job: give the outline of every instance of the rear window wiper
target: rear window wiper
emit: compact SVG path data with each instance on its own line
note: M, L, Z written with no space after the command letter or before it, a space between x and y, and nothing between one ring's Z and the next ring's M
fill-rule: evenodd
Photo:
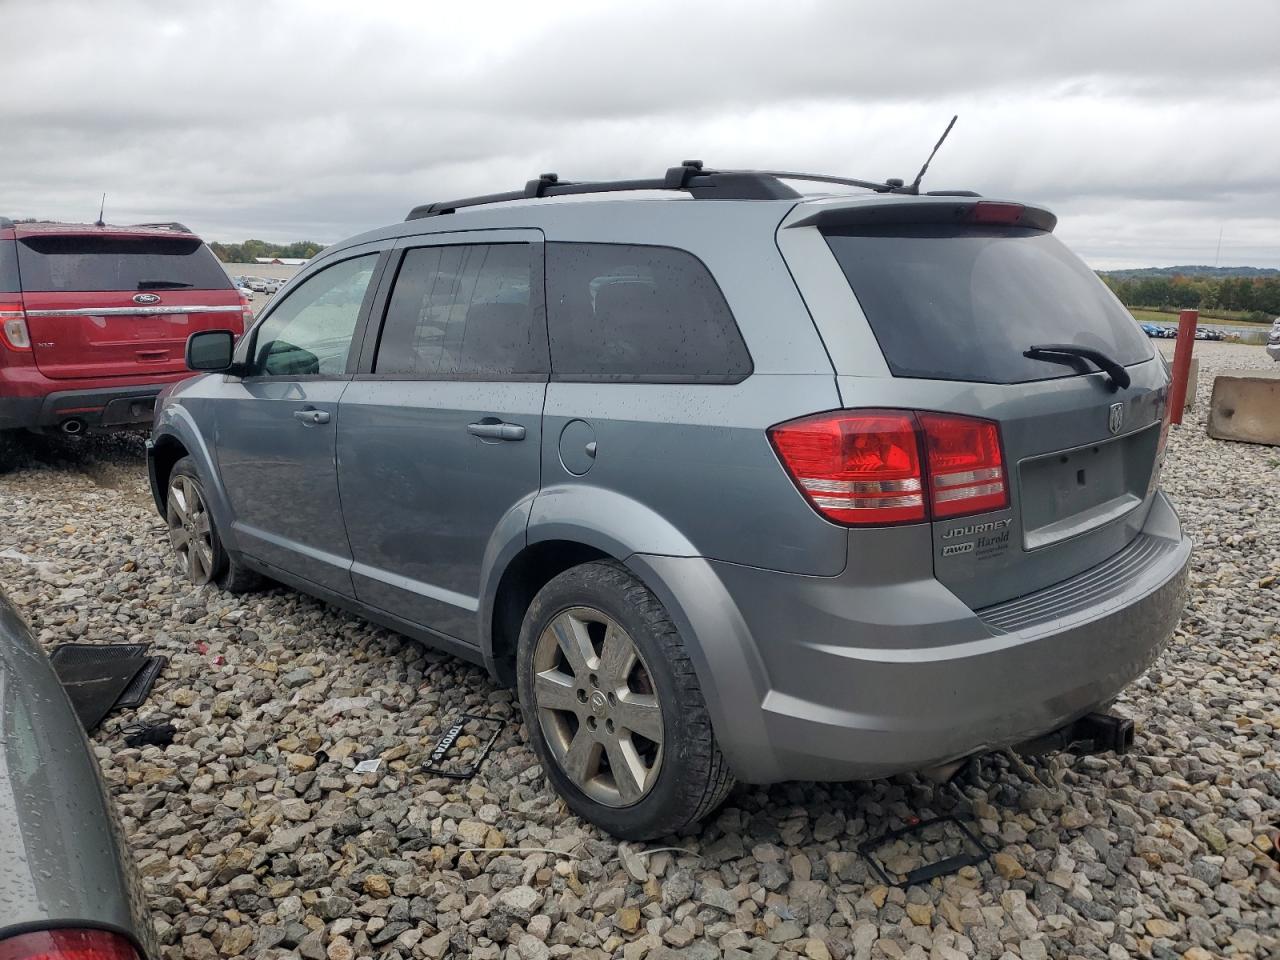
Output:
M1028 358L1056 362L1071 362L1071 359L1084 359L1091 362L1108 375L1114 388L1128 388L1132 380L1125 367L1100 351L1092 348L1070 344L1045 344L1032 346L1022 354Z
M193 286L191 283L171 280L140 280L137 285L136 289L140 290L189 288Z

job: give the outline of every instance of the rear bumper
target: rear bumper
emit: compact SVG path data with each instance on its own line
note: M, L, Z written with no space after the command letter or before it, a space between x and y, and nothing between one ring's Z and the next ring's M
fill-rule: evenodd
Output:
M173 380L68 389L52 389L44 395L8 396L3 394L4 382L0 379L0 429L35 428L56 426L73 419L82 421L87 427L110 427L151 423L156 395L178 377Z
M1182 609L1191 547L1168 500L1158 494L1138 542L1098 568L1020 600L974 613L936 580L904 577L891 555L851 556L847 571L835 578L803 577L693 558L632 557L642 576L661 579L663 596L691 644L720 743L737 777L746 781L874 779L1021 742L1055 729L1109 701L1149 666L1167 643Z

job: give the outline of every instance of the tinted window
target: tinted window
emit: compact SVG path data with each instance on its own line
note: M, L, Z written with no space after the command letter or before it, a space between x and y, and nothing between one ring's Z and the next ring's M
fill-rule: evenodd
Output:
M546 355L534 282L534 251L529 243L422 247L406 251L392 291L374 367L376 373L436 379L457 378L485 378L546 373Z
M1003 383L1015 383L1074 375L1072 367L1022 356L1032 344L1067 343L1097 348L1124 365L1151 359L1152 347L1136 322L1091 270L1051 234L1032 229L918 225L825 232L829 245L860 302L894 376Z
M547 244L548 319L553 371L559 379L615 379L660 382L736 382L751 373L751 361L723 295L701 260L684 251L656 246L569 243Z
M256 375L273 376L334 375L343 374L360 309L378 258L376 253L340 262L313 275L293 288L285 299L267 316L255 334L253 367Z
M176 237L79 236L40 236L23 238L18 244L23 286L27 291L120 291L182 289L226 289L231 287L230 280L212 252L199 239Z
M0 293L6 293L19 292L21 288L19 280L16 245L13 240L0 238Z

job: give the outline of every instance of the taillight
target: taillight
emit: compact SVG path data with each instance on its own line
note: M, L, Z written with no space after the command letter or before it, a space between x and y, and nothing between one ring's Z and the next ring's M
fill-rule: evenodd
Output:
M820 513L833 521L853 525L907 523L925 520L920 457L914 416L910 412L865 410L854 414L826 414L778 425L768 432L779 456L803 494Z
M6 346L11 349L27 351L31 349L31 342L24 309L21 303L0 302L0 333Z
M997 423L979 418L895 410L859 410L822 414L774 426L769 432L770 440L797 487L820 514L837 523L857 526L913 523L1004 509L1010 503Z
M139 955L128 940L118 934L101 930L69 929L56 929L22 934L0 940L0 960L139 960Z
M1003 509L1010 505L998 427L992 420L921 412L918 416L926 447L932 515L939 519Z
M248 298L244 295L240 293L240 299L242 310L242 322L246 330L251 327L254 320L254 316Z

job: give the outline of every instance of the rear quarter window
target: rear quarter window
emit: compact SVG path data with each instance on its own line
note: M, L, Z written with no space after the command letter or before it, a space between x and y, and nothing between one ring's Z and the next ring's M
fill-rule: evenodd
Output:
M824 230L824 236L859 301L893 375L903 377L1005 383L1029 382L1074 375L1071 366L1024 357L1023 352L1035 344L1068 343L1097 349L1125 366L1148 360L1155 354L1140 326L1094 273L1049 232L1026 228L921 224L886 227L868 226Z
M18 267L16 244L14 240L10 239L0 238L0 293L13 293L20 292L21 288Z
M23 286L28 291L61 292L128 291L178 289L230 289L231 282L212 251L196 237L73 236L54 235L23 237L17 243Z
M751 358L723 295L704 263L686 251L660 246L555 242L546 244L548 320L553 376L559 380L737 383L752 371Z

